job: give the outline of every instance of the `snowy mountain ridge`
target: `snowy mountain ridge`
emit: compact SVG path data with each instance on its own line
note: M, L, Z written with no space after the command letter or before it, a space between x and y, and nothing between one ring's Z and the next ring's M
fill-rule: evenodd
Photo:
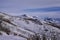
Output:
M47 39L51 40L50 39L52 40L52 36L53 36L53 40L54 40L54 36L56 39L57 40L59 40L60 36L60 23L59 25L55 23L51 22L43 21L45 20L40 20L37 18L32 16L28 16L24 14L25 15L17 16L12 16L5 13L0 13L0 32L1 36L4 35L9 35L7 36L12 35L20 37L25 38L24 40L44 40L44 36L45 38L45 40L49 40Z

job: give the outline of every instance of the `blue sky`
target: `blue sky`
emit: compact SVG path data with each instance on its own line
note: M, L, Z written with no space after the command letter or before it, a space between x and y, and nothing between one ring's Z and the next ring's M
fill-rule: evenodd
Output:
M41 16L48 16L46 15L50 16L54 17L52 16L56 17L60 17L59 14L60 16L60 0L0 0L0 11L3 12L4 12L15 15L24 14L26 13L27 14Z

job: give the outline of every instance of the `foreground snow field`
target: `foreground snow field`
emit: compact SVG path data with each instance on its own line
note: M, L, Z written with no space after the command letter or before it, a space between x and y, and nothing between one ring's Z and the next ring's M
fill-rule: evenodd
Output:
M26 14L18 16L12 16L5 13L0 13L0 40L59 40L60 38L60 23L59 25L56 23L52 21L48 21L47 19L47 21L43 19L44 20L39 19L36 17L26 15Z
M0 36L0 40L26 40L26 39L21 37L15 36L9 36L3 35L5 36Z

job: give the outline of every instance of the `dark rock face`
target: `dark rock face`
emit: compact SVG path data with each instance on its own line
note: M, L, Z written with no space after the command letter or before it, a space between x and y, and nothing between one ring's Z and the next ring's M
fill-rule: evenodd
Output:
M1 35L2 35L1 31L0 34Z
M24 18L25 20L29 20L37 24L41 25L43 24L39 21L41 20L29 18L28 19Z
M5 32L9 35L10 31L8 28L3 27L1 23L0 24L0 31L4 31Z

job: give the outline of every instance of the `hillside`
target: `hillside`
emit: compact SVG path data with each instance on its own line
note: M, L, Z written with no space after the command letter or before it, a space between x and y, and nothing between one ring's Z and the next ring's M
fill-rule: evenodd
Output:
M58 24L52 21L41 20L35 17L27 15L26 14L18 16L13 16L5 13L1 13L0 11L0 37L1 39L0 40L6 40L4 39L8 40L9 37L9 40L59 40L60 38L60 24Z

